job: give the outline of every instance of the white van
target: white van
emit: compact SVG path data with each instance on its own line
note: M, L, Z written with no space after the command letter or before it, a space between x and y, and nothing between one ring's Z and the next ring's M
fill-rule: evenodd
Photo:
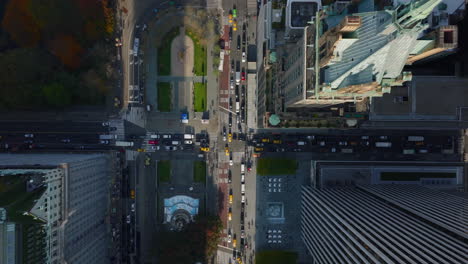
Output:
M241 203L245 203L245 196L243 193L241 196Z
M153 139L159 139L160 137L160 135L158 134L152 134L150 137Z
M241 175L241 183L244 184L245 182L245 175L243 172Z
M241 194L245 194L245 185L243 182L241 185Z
M305 142L303 141L299 141L298 140L297 145L301 146L305 145Z
M172 141L172 145L178 145L181 143L178 141Z
M243 162L241 165L241 173L244 173L245 171L245 166Z

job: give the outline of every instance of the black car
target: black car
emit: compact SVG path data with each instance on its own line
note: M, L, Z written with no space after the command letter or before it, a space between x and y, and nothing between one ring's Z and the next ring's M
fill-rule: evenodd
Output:
M245 95L245 85L242 85L241 92L241 96L244 97Z
M247 33L243 32L242 37L242 44L245 45L246 43L246 34Z
M242 29L244 34L246 31L246 24L244 23Z
M240 50L241 48L241 37L242 36L238 35L237 40L237 49Z
M232 127L232 114L233 113L229 112L229 127Z
M228 183L231 183L232 181L232 174L230 169L228 172Z
M229 98L229 108L231 111L233 107L233 103L231 98Z
M232 25L229 30L229 40L232 41L232 31L233 33Z

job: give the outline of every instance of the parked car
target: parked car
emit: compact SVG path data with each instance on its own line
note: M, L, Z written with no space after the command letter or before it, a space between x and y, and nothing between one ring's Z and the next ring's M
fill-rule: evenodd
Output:
M109 126L109 122L102 122L102 126Z
M24 136L27 138L32 138L35 136L32 134L25 134Z
M109 140L100 140L100 144L109 144Z
M159 144L159 141L157 140L150 140L149 139L148 144L154 145Z

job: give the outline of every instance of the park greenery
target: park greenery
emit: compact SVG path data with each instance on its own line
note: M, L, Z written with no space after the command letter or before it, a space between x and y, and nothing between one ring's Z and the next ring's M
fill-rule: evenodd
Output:
M194 44L194 74L197 76L206 76L207 72L207 53L206 46L199 36L191 30L187 28L186 33L186 35L191 38Z
M262 175L275 175L294 174L296 173L297 165L297 161L292 159L274 158L260 158L259 160L258 158L257 169L257 174Z
M195 161L194 164L194 181L197 182L201 183L205 183L206 175L206 162L204 161Z
M79 105L102 104L110 88L109 83L113 79L115 74L111 69L109 62L111 56L115 53L113 40L114 26L113 8L108 0L99 1L77 0L45 0L41 1L29 0L9 0L0 4L1 25L0 30L0 81L0 108L21 109L63 108L69 105Z
M162 161L158 161L157 170L157 175L159 182L170 182L171 174L171 161L169 160L160 160Z
M158 109L159 111L164 112L170 112L171 110L171 93L172 95L171 83L164 82L160 82L157 87Z
M194 222L189 223L185 229L179 232L164 230L159 231L156 237L158 246L155 252L160 263L207 263L207 260L214 256L221 239L222 228L222 223L219 216L203 215L197 215L194 220Z
M205 83L194 83L194 111L197 112L202 112L206 111L207 93L207 84Z
M162 39L160 44L158 48L158 75L163 76L167 76L171 74L171 45L174 38L178 35L180 31L179 27L175 27L165 34L165 35Z
M264 250L266 251L261 251L257 253L256 252L255 263L258 264L296 264L297 262L297 254L296 252L286 251L274 250L276 251L270 250Z

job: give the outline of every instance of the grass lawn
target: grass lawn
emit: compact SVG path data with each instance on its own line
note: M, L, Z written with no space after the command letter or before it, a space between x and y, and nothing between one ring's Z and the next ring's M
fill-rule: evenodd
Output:
M166 161L158 161L157 173L158 175L159 182L169 182L171 177L171 162L168 160L164 160Z
M296 264L297 262L297 254L296 252L286 251L261 251L256 254L255 261L256 264Z
M179 33L179 27L177 27L168 32L167 32L159 46L158 51L158 75L164 76L165 75L170 75L171 67L171 45L172 41Z
M207 86L206 83L194 83L194 111L197 112L202 112L206 111Z
M454 178L456 177L456 173L452 173L432 172L382 172L381 175L381 180L384 181L418 181L422 178L430 178L428 179L436 178L440 178L447 179Z
M206 76L207 68L207 53L206 46L201 44L198 36L189 30L186 30L186 35L190 37L192 40L194 44L194 71L195 75L200 76Z
M170 83L162 82L158 84L158 88L157 86L158 94L158 110L164 112L170 112L171 108L171 96L172 92Z
M206 163L203 161L195 161L194 164L194 174L193 172L195 182L205 183L206 175Z
M296 172L297 166L297 162L296 161L291 159L273 158L261 158L258 160L257 169L257 174L262 175L274 175L291 174L295 174Z

